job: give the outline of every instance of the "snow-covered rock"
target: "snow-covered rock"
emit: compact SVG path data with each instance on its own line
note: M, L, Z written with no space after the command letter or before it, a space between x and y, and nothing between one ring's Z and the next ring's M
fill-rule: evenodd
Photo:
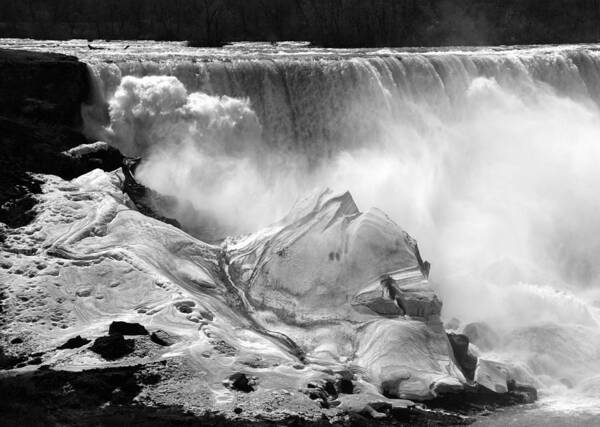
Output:
M354 306L369 306L371 300L388 299L398 306L394 313L422 317L436 316L441 306L422 273L424 267L415 241L383 213L375 208L363 214L359 211L349 193L339 194L326 190L303 201L292 209L292 213L271 228L233 242L227 246L232 278L244 287L253 307L281 312L287 323L306 324L320 321L360 319L365 317ZM370 315L379 315L373 309Z
M459 388L465 380L454 362L446 335L439 320L441 304L427 279L428 265L422 261L416 242L382 212L374 208L361 214L349 193L338 194L326 189L297 204L289 215L273 227L237 240L230 240L226 245L231 279L241 286L254 310L253 317L263 326L286 335L299 344L310 359L349 363L362 371L385 393L397 397L424 399L435 396L438 391Z
M468 382L460 371L439 317L441 304L427 278L429 265L421 259L416 241L378 209L360 212L349 193L319 192L297 204L283 220L254 234L225 240L220 246L207 244L168 224L140 213L122 189L122 174L96 170L69 182L50 176L37 176L43 183L35 220L25 227L10 230L3 242L0 279L5 285L5 319L9 319L1 345L18 338L22 343L12 347L40 356L38 361L61 370L146 362L181 357L196 372L203 372L201 381L215 408L234 399L222 382L237 371L256 379L256 394L267 398L270 389L296 389L289 397L310 404L302 390L310 382L334 381L336 374L355 384L356 399L371 403L373 397L424 400L461 389ZM105 360L88 345L58 349L69 339L80 336L88 342L108 339L112 322L139 323L149 335L130 336L122 343L127 350ZM496 378L479 369L483 385L496 389Z

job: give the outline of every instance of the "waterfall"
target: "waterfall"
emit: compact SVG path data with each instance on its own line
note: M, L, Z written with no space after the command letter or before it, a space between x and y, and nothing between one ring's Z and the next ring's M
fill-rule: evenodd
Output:
M110 140L128 154L145 156L137 177L148 186L179 199L179 206L172 212L195 235L214 238L254 230L281 217L296 198L318 185L351 191L360 209L378 206L419 241L422 254L432 262L431 279L444 303L443 317L468 322L487 322L499 336L499 347L479 350L488 357L519 363L527 374L534 377L546 398L584 395L596 402L600 385L600 294L600 198L600 45L428 50L341 50L241 45L219 49L194 50L178 44L143 42L122 53L119 43L105 43L106 51L88 52L74 42L64 50L84 55L95 81L95 103L83 107L89 131Z
M253 58L237 57L229 60L186 58L181 59L139 58L112 62L94 61L95 76L101 80L104 97L110 98L123 76L167 75L176 77L191 92L201 91L207 94L249 99L264 128L264 138L271 146L290 151L300 151L312 159L332 155L342 150L355 148L396 138L388 134L389 126L399 123L423 132L432 118L446 122L464 118L464 106L470 85L480 77L497 83L500 88L528 101L539 99L540 93L548 91L584 104L600 102L600 52L588 49L573 49L510 51L402 53L382 55L320 56L318 50L313 56Z

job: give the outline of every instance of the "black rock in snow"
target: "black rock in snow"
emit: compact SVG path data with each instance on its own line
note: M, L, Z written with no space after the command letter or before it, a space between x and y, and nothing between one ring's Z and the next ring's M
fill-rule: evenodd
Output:
M132 340L125 340L122 334L118 333L115 333L110 335L97 338L94 343L90 348L90 350L98 354L106 360L115 360L133 352L134 348L134 344Z
M173 336L162 330L157 330L153 332L152 332L150 336L151 340L157 344L161 345L162 346L170 346L174 344L177 340Z
M225 382L225 385L234 390L245 392L247 393L255 390L250 379L244 373L236 372L229 377Z
M71 338L65 342L65 343L58 347L56 348L59 349L72 349L82 347L92 341L90 340L82 337L78 335L78 336Z
M468 352L469 344L469 339L466 335L450 333L447 335L449 340L456 360L463 373L467 379L472 380L474 379L475 371L477 364L477 358Z
M110 324L109 330L109 335L117 334L128 335L148 335L146 328L138 323L132 323L121 321L115 321Z

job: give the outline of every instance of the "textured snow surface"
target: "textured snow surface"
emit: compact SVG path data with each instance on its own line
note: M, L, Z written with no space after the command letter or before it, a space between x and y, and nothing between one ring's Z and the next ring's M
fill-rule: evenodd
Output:
M7 235L0 276L8 291L6 337L22 336L31 352L44 351L44 363L60 368L73 369L124 363L128 358L110 363L84 348L72 350L54 349L76 335L92 338L106 334L109 324L115 320L141 323L150 333L162 330L177 342L169 347L137 345L130 363L180 356L195 362L216 394L227 392L221 381L241 364L263 370L268 367L269 376L301 387L313 375L319 376L326 372L352 372L364 392L420 399L431 397L440 386L458 386L465 381L451 357L449 344L438 317L441 305L427 281L415 241L378 209L360 213L349 193L317 192L295 206L284 220L253 235L227 239L221 246L209 245L176 228L140 214L120 188L121 175L95 170L68 183L52 176L40 176L44 181L36 221Z

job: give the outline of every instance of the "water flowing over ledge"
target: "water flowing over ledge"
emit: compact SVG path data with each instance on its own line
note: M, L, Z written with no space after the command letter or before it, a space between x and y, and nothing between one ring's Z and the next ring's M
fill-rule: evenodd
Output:
M345 196L320 206L335 206L330 216L297 215L299 230L287 233L276 227L238 240L226 240L233 250L225 256L202 254L228 273L216 275L229 294L240 296L210 313L231 307L250 316L235 320L250 326L252 338L239 338L246 345L262 336L266 345L317 363L356 354L365 375L390 397L420 398L431 390L451 390L465 379L440 324L433 326L426 317L439 314L435 293L444 301L443 315L449 329L469 335L471 356L514 364L510 371L484 372L495 365L471 366L482 383L487 375L507 385L511 379L534 383L549 402L561 395L596 399L599 337L597 298L598 268L595 261L600 249L592 237L600 228L596 219L600 125L600 56L597 46L575 46L405 51L385 50L316 50L301 46L262 46L243 44L220 50L191 50L178 44L144 43L96 43L94 52L76 42L54 47L45 42L22 42L35 49L50 49L79 54L88 64L95 81L95 101L83 107L89 131L130 154L144 156L135 176L145 185L174 199L174 203L154 205L161 215L178 219L185 231L219 244L223 236L254 231L282 217L296 198L318 185L350 190L359 205L380 207L419 239L421 249L434 264L430 285L418 284L427 275L420 259L406 271L390 266L369 277L351 275L343 250L322 243L362 241L360 230L384 230L363 240L382 246L393 233L379 211L369 211L360 218ZM373 339L366 344L342 344L354 332L329 324L329 316L365 313L374 314L424 317L426 321L377 320L356 334ZM211 274L198 276L199 257L164 269L181 275L186 293L199 288L211 295L221 292ZM366 287L346 296L350 305L326 303L341 290L352 288L353 279ZM204 321L205 306L185 300L175 307ZM411 368L394 368L394 362L413 367L424 353L423 376L413 384ZM220 349L237 348L212 331L208 341ZM331 265L350 276L339 281L326 278ZM142 257L156 267L154 242ZM420 296L395 297L405 285ZM314 236L300 232L305 225L322 230ZM97 226L84 228L84 239L96 235ZM306 328L314 328L315 341L305 339ZM389 247L381 259L400 255ZM368 262L358 270L365 273L377 262ZM267 278L257 279L252 272L261 270ZM425 336L430 338L425 348L417 343Z

